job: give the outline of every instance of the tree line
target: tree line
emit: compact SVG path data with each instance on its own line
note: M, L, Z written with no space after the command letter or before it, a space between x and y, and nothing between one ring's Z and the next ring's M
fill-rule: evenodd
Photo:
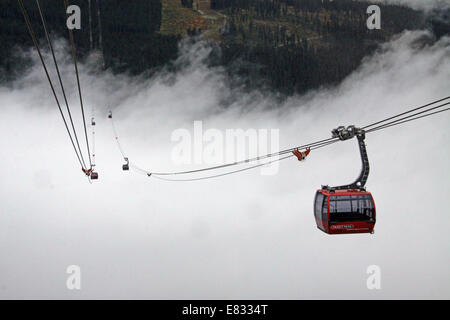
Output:
M128 71L137 74L155 67L163 65L176 57L178 48L179 37L159 34L161 22L161 0L135 0L131 1L111 0L71 0L70 4L79 6L81 10L81 30L73 30L78 53L81 59L93 49L100 51L103 55L105 67L111 68L116 72ZM19 54L21 49L33 45L17 0L1 0L0 5L0 37L1 41L0 52L0 80L9 80L14 78L29 65L30 61ZM68 31L66 25L66 15L63 1L45 0L40 0L41 7L45 16L52 39L59 37L68 38ZM23 1L38 39L45 39L44 33L37 6L35 1Z
M268 84L287 94L306 91L320 86L338 83L359 66L363 58L377 49L379 43L387 40L393 35L406 29L416 29L425 26L422 14L411 9L397 6L382 6L383 17L381 30L369 30L366 24L368 17L366 12L368 4L363 2L348 0L325 1L309 0L213 0L210 7L222 10L228 17L224 35L222 63L233 67L233 72L249 78L248 84L260 85L260 79L265 79ZM243 62L236 65L237 59Z
M423 28L425 21L422 13L403 7L382 5L382 30L369 30L366 26L368 4L359 1L345 0L324 1L316 0L211 0L211 8L222 12L226 17L226 23L220 35L220 54L212 54L210 63L225 66L231 76L238 76L249 88L258 87L264 83L284 93L289 94L339 82L359 66L363 58L377 49L379 43L387 40L393 35L405 29ZM179 36L164 35L159 32L162 19L162 5L160 0L136 0L132 1L110 0L71 0L70 3L81 7L81 30L75 30L75 39L80 59L93 50L102 52L104 67L117 72L128 72L135 74L151 71L170 62L177 56ZM30 62L18 51L32 45L22 14L16 0L1 0L0 5L0 57L0 80L10 80L22 72ZM40 0L53 38L60 37L68 38L63 1ZM39 40L45 39L35 1L24 1ZM196 36L204 30L186 30L187 36ZM190 0L180 0L181 5L190 8L194 2ZM440 32L445 34L445 26L439 25Z

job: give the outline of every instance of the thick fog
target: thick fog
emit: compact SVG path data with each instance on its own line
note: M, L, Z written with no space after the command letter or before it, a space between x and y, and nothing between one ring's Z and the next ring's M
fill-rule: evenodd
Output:
M356 140L343 142L312 152L306 162L300 164L294 157L282 162L276 175L266 176L258 169L214 180L172 183L121 170L122 160L107 118L107 111L112 109L123 147L132 161L150 170L163 171L202 167L198 165L177 166L172 160L172 132L180 127L192 131L194 120L202 120L204 129L280 129L280 148L287 148L329 137L331 129L339 125L364 125L405 110L450 95L450 38L442 38L439 42L427 45L428 32L406 32L381 48L377 54L364 60L363 65L338 86L293 97L280 105L268 90L248 92L230 88L223 69L207 67L206 58L211 48L204 42L182 44L181 55L176 64L183 67L176 74L163 70L150 80L98 71L98 62L93 58L80 64L82 89L88 116L95 105L97 168L101 179L90 185L82 174L38 60L28 74L14 83L0 88L0 169L0 298L78 298L273 299L333 298L353 299L410 298L450 298L448 214L450 159L449 114L442 114L368 135L366 140L371 166L368 188L374 196L377 208L377 222L375 235L328 236L316 228L312 205L315 192L323 184L335 185L353 181L361 169ZM75 78L67 44L59 40L57 51L77 126L81 130ZM71 265L81 266L81 290L68 290L66 268ZM381 290L368 290L366 284L370 264L381 268Z

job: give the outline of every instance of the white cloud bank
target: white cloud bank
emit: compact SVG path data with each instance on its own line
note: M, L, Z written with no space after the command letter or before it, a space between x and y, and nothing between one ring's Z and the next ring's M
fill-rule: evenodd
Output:
M338 87L292 98L278 106L268 94L230 92L220 69L210 69L202 62L209 49L204 43L185 47L183 59L189 59L192 63L176 75L163 74L150 80L138 80L106 73L89 75L87 64L80 67L86 106L97 106L97 162L101 179L90 186L81 175L39 64L25 77L10 87L0 87L0 145L3 151L0 160L0 298L245 298L259 299L342 298L346 299L411 298L450 298L448 208L450 172L449 115L445 114L367 136L367 146L372 167L367 187L375 196L378 212L375 235L328 236L316 229L312 211L313 193L322 184L340 184L351 180L358 174L360 163L355 141L339 144L312 153L304 164L292 159L282 163L278 176L262 177L255 171L212 181L172 184L121 171L121 160L106 116L109 104L113 110L126 152L139 164L156 170L177 169L170 162L170 132L181 127L191 128L193 120L203 120L206 127L220 128L280 128L282 149L327 136L333 127L350 124L363 125L415 106L449 95L450 39L444 38L430 46L419 46L420 39L429 36L424 32L407 32L384 47L380 53L370 58ZM66 290L66 267L73 264L82 267L82 291ZM370 291L366 289L367 266L380 265L382 273L382 291ZM69 60L62 68L68 87L76 88ZM220 103L231 97L236 101L228 108L222 108ZM76 91L71 89L70 99L76 107ZM58 47L59 57L64 48Z

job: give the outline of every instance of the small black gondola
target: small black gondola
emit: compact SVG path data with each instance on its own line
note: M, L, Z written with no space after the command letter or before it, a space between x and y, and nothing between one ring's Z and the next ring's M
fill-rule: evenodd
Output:
M122 167L123 171L128 171L129 169L129 162L128 158L124 158L124 159L126 162L126 164L122 164L124 165Z

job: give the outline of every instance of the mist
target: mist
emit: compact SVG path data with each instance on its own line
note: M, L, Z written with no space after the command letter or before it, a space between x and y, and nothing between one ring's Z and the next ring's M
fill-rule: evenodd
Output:
M406 6L416 10L422 10L428 12L434 10L439 10L441 11L450 9L450 0L376 0L374 1L372 0L371 3L379 3Z
M450 196L449 117L446 113L368 135L366 141L371 167L367 188L374 196L377 208L377 222L374 235L329 236L317 230L313 215L313 196L322 184L335 185L353 181L360 169L359 154L355 140L340 143L312 152L306 162L300 163L294 158L281 162L278 175L264 176L255 170L213 180L184 183L169 183L121 170L122 160L106 115L112 109L124 149L133 162L151 171L174 171L198 166L175 166L171 159L171 132L182 127L192 131L194 121L202 120L204 128L280 129L280 148L287 148L330 137L330 130L340 125L365 125L422 104L448 96L450 67L450 38L444 37L432 44L427 40L432 36L424 30L404 33L383 46L338 86L320 89L292 97L281 103L267 90L247 92L229 85L224 69L208 66L207 59L212 47L203 41L185 41L181 43L180 57L174 63L181 69L175 73L163 70L150 79L95 71L98 63L94 56L79 65L86 111L95 105L96 127L96 161L100 179L92 184L83 177L38 59L24 77L0 89L0 144L2 148L0 190L0 299L44 298L83 299L89 298L184 299L331 299L450 298L450 281L448 266L450 260L449 235L445 232L449 219L445 201ZM81 128L76 84L67 43L59 39L55 44L60 65L77 126ZM70 265L81 266L83 288L71 291L66 288L66 268ZM367 290L367 269L369 265L378 265L382 271L381 290ZM34 51L25 52L35 60ZM50 67L48 51L45 55Z

